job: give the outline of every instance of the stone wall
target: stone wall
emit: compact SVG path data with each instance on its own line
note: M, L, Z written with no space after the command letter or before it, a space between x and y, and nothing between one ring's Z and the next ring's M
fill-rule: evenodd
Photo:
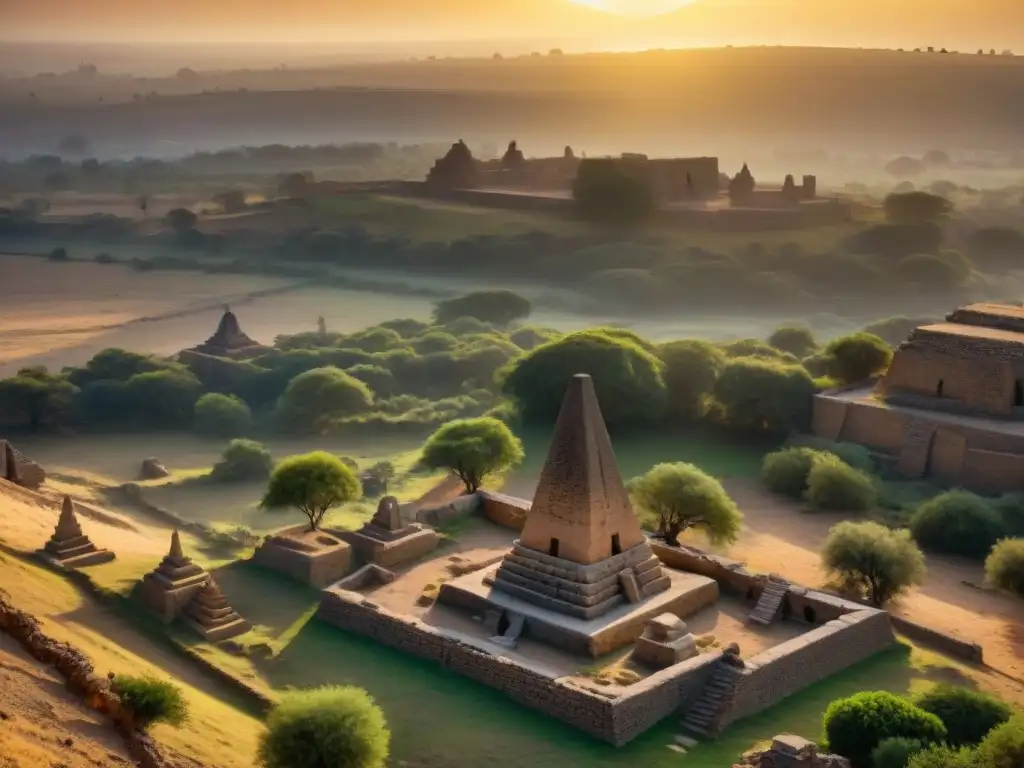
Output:
M530 511L531 504L528 500L499 493L482 490L477 493L481 500L481 511L486 518L497 525L514 530L522 530L525 523L526 515Z
M274 537L270 537L254 551L251 560L254 564L283 573L294 579L318 588L324 588L337 581L348 573L351 561L351 548L348 543L341 540L333 547L310 551L303 551L282 545Z
M740 719L768 709L794 693L861 661L892 645L895 641L888 613L872 609L863 609L839 617L799 637L769 649L747 660L730 705L720 721L722 727Z
M8 441L0 440L0 478L7 478L16 479L18 485L31 489L37 489L46 481L46 472L41 466L26 457L18 451ZM15 468L8 466L7 455L14 457Z
M901 617L891 616L892 625L901 634L911 640L933 648L945 654L979 664L984 663L982 646L938 631Z
M324 591L317 617L344 630L365 636L403 652L430 661L502 692L514 701L556 718L599 739L618 745L627 743L666 717L691 705L700 694L719 655L704 654L657 673L619 693L589 691L502 657L493 655L476 645L467 637L424 624L411 617L392 613L356 594L335 589Z

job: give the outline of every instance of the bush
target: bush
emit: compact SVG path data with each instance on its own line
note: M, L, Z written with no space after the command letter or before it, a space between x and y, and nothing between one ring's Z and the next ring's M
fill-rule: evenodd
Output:
M895 266L895 271L899 278L912 286L928 293L946 293L960 287L966 279L961 266L949 259L927 254L914 254L900 259Z
M826 456L814 462L807 479L806 499L814 509L829 511L858 512L871 511L876 505L878 496L877 489L871 477L865 473L851 467L837 457Z
M940 495L922 504L911 518L910 527L914 537L922 547L935 552L981 558L987 556L1003 532L1001 519L996 511L983 499L973 494L961 491L951 491Z
M640 510L658 517L658 533L671 545L676 545L680 534L686 530L699 527L713 544L726 544L734 542L739 534L743 518L742 514L719 482L692 464L682 463L663 463L657 465L641 477L633 479L629 485L630 495Z
M260 443L252 440L242 439L236 439L231 441L223 453L221 461L216 463L211 472L211 477L215 480L221 482L236 482L265 479L270 476L273 466L273 460L268 450Z
M825 455L819 451L804 447L790 447L767 454L763 459L761 471L761 481L770 492L797 498L803 498L807 488L808 477L815 462Z
M573 184L573 196L583 216L592 221L608 224L629 225L638 224L651 216L655 209L655 199L652 189L646 181L627 172L620 160L602 158L582 160Z
M111 690L118 695L124 705L131 713L133 721L138 728L145 730L157 723L165 723L174 727L179 727L184 724L188 716L187 705L179 688L169 682L152 677L141 677L125 675L116 675L112 681Z
M365 384L336 367L322 367L307 371L297 376L290 381L279 401L278 408L279 416L284 426L301 431L317 431L324 428L331 419L358 414L369 409L373 400L372 392Z
M913 755L908 764L908 768L979 768L975 754L972 750L965 748L953 750L944 745L934 745Z
M695 419L703 416L716 381L725 363L725 356L722 351L710 343L699 340L680 340L664 344L657 348L656 353L665 366L664 376L668 397L668 407L670 414L679 419Z
M880 338L886 343L894 347L904 342L916 328L934 322L931 318L889 317L870 323L863 328L861 332Z
M961 687L948 685L938 685L917 698L914 703L922 709L935 715L941 720L947 731L946 743L954 747L978 745L992 729L1008 721L1013 714L1011 708L999 700L980 692Z
M1024 715L1018 714L1005 723L996 727L983 740L976 751L977 759L975 765L979 768L1020 768L1024 763Z
M194 407L194 424L197 431L204 434L226 437L236 437L245 433L252 427L252 417L249 407L237 396L209 393L199 398Z
M1024 598L1024 539L1003 539L995 545L986 559L985 568L988 580L994 585L1018 596Z
M877 523L846 521L838 524L831 529L823 546L821 557L823 566L847 586L855 589L875 606L882 606L911 586L921 583L926 575L924 557L906 530L895 531Z
M756 358L738 358L728 362L715 384L714 398L723 410L725 420L732 426L741 430L783 434L793 431L804 431L809 427L815 385L807 370L797 365L786 365Z
M447 469L455 473L462 479L467 493L475 493L488 475L505 470L521 462L524 455L521 441L513 435L506 424L496 419L483 417L450 422L439 429L425 442L420 463L430 469Z
M774 348L793 355L798 358L804 358L811 354L817 347L817 343L812 333L808 328L800 326L782 326L774 331L768 339L768 344Z
M899 224L912 224L931 223L948 217L953 210L953 206L950 201L940 196L921 191L889 194L884 200L883 207L888 221Z
M885 370L891 361L893 352L892 348L877 336L860 332L835 339L827 345L824 351L826 358L826 374L839 383L846 384L859 382Z
M785 364L795 364L799 361L796 356L788 352L783 351L765 342L755 339L740 339L722 344L721 348L727 357L732 358L748 357L761 358L767 360L778 361Z
M326 766L341 768L384 768L388 758L390 735L383 713L366 691L352 687L326 687L312 690L288 693L268 715L266 731L260 736L259 759L263 768L322 768Z
M811 435L800 435L795 437L790 441L791 445L811 448L820 452L833 454L847 464L870 475L875 471L875 463L870 449L856 443L838 442Z
M485 323L490 323L503 328L514 321L528 317L532 310L531 301L511 291L503 290L472 292L464 296L437 302L434 313L434 322L438 325L444 325L461 318L473 318Z
M187 369L181 370L162 370L136 374L128 380L125 390L133 415L138 422L145 425L167 427L187 425L193 417L194 406L200 394L201 386L197 378Z
M570 380L575 374L586 373L592 376L603 416L610 427L655 423L665 415L667 394L663 374L664 366L658 359L636 344L626 340L613 338L599 331L582 331L543 345L519 358L508 372L503 383L504 391L517 400L525 418L551 424L557 416Z
M880 743L891 738L904 738L915 739L927 744L941 742L945 735L945 728L936 716L922 710L906 700L887 692L862 692L846 698L833 701L828 707L824 716L824 728L827 740L828 749L848 758L855 768L871 768L871 754Z
M871 760L871 768L906 768L912 756L921 751L925 746L920 740L899 737L886 739L879 744L872 753Z
M49 260L54 261L67 261L69 257L67 250L62 247L52 249L48 256Z
M344 372L367 385L378 398L387 398L395 394L395 382L393 374L387 369L380 366L367 364L354 365Z

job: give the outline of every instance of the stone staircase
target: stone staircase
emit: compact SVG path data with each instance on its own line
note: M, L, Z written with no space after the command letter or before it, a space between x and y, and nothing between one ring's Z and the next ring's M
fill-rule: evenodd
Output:
M755 607L747 619L752 622L766 626L772 624L779 614L779 610L788 591L790 585L781 579L769 578Z
M932 441L936 430L935 424L925 420L915 419L909 424L897 466L899 473L909 478L921 478L927 473Z
M732 700L735 688L739 681L741 673L737 668L721 660L716 665L696 702L687 710L681 723L682 729L696 736L707 738L715 735L722 715Z

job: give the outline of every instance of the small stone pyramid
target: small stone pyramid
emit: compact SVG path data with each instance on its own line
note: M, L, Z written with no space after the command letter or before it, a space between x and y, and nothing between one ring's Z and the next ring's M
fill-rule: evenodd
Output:
M180 615L185 607L202 588L209 577L208 573L184 554L179 534L176 529L172 535L170 549L157 568L145 576L140 583L138 592L141 599L167 622L172 621Z
M184 610L187 623L208 641L217 642L237 636L248 631L252 627L229 604L214 578L210 576L200 590Z
M76 568L108 562L116 558L112 551L98 549L83 532L75 514L73 501L70 496L65 495L61 511L54 533L41 551L42 556L51 562L66 568Z

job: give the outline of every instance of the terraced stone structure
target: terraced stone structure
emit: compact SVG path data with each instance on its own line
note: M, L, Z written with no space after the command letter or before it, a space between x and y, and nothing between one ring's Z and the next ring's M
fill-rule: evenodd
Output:
M208 573L183 553L179 534L176 529L172 535L170 549L157 568L145 576L137 586L137 597L166 623L170 623L180 616L186 607L203 588L211 577Z
M594 619L623 602L638 603L667 589L671 583L645 539L622 481L590 376L578 374L571 381L557 421L549 453L521 535L494 575L494 588L553 611L582 619Z
M30 460L14 448L10 441L2 440L0 444L0 477L14 484L31 489L37 489L45 482L46 472L36 463Z
M267 348L250 338L242 331L238 319L229 307L225 306L223 315L214 334L202 344L195 347L193 351L217 357L242 358L261 354Z
M59 519L53 534L40 553L42 557L54 564L64 568L73 569L110 562L115 559L115 554L108 550L98 548L83 531L75 515L74 504L70 497L65 495Z
M186 623L208 641L217 642L232 638L251 630L251 625L240 616L229 604L214 578L210 575L193 599L189 602L184 611Z
M928 478L942 485L959 486L991 494L1024 490L1024 308L980 302L960 308L949 314L944 322L921 325L897 348L888 371L880 381L823 393L815 399L814 432L824 438L860 443L893 457L897 469L908 478Z
M433 551L440 541L440 535L430 527L417 523L405 523L402 518L400 504L395 497L386 496L380 500L375 516L365 525L357 531L340 534L365 562L388 568L416 559Z

